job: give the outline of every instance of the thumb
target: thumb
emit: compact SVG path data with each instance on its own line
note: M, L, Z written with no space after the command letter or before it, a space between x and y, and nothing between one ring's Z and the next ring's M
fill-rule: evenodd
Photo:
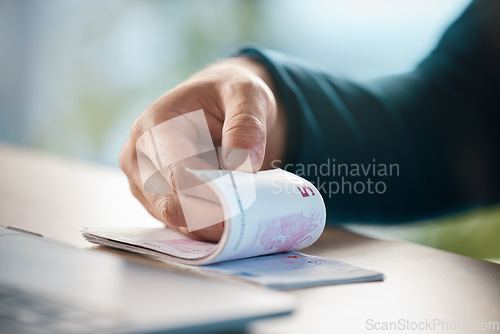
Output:
M269 107L268 98L261 93L257 94L251 90L242 90L234 92L224 101L225 117L222 133L222 144L221 157L222 163L225 169L249 172L256 172L261 168L264 159L266 144L266 115Z

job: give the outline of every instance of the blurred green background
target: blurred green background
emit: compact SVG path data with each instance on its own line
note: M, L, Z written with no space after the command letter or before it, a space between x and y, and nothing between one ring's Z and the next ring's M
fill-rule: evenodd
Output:
M310 1L286 0L253 1L249 0L107 1L3 0L0 4L0 141L41 149L80 159L116 166L118 153L136 116L158 97L207 64L227 55L242 43L253 42L321 64L334 73L360 80L411 70L435 45L442 32L468 4L470 0L412 1L386 0L316 0ZM373 226L351 225L353 229L378 237L408 240L476 257L494 259L500 258L500 207L491 207L437 220L398 226Z

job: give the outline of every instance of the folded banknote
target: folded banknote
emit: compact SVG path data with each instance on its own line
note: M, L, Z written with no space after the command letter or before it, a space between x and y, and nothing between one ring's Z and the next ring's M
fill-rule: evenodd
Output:
M216 243L196 240L169 228L94 228L81 231L85 238L91 242L143 254L153 258L191 265L201 265L288 251L303 249L313 244L320 236L325 226L326 214L324 202L318 190L308 181L296 175L280 169L255 173L215 170L194 170L190 172L214 191L222 207L224 227L220 241ZM198 213L198 218L204 215Z

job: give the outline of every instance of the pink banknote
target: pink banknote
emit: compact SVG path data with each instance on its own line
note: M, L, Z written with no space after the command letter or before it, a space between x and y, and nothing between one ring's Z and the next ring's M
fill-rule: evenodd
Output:
M255 173L249 173L236 171L206 170L194 170L188 171L213 190L221 204L225 223L222 237L218 243L204 242L192 239L169 228L109 228L87 229L82 232L89 241L114 247L130 250L163 260L195 265L200 265L306 248L314 243L320 236L325 226L326 214L324 202L318 190L308 181L296 175L280 169L276 169Z

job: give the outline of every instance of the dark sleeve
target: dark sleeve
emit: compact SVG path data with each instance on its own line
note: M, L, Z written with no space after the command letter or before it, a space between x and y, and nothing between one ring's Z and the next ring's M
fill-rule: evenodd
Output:
M500 92L500 1L476 1L448 28L435 50L412 72L365 82L355 82L334 76L306 62L269 50L247 47L238 54L250 57L265 65L273 79L277 94L284 104L289 118L288 146L283 167L309 179L320 189L326 202L329 222L400 222L426 218L484 205L500 202L500 116L499 112Z

